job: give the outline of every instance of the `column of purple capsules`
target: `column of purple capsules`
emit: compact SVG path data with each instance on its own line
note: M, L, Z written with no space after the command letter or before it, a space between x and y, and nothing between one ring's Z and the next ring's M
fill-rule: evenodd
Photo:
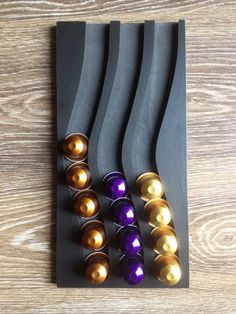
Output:
M107 198L111 201L110 208L114 223L117 227L117 236L121 253L121 273L124 280L130 285L135 285L141 283L144 278L144 267L142 255L142 242L138 226L135 225L136 219L136 213L131 199L127 197L128 195L128 186L123 174L119 172L110 172L104 177L103 182Z
M72 162L66 172L66 180L69 187L75 192L74 199L74 213L80 218L82 223L81 234L81 243L88 252L89 252L85 259L86 276L91 283L96 284L100 284L105 281L109 273L109 265L108 256L104 253L100 251L106 246L107 242L104 226L102 221L102 217L99 216L100 209L96 193L91 189L92 181L90 172L86 161L88 150L88 139L84 134L78 133L73 133L66 137L63 144L63 150L66 158Z
M170 209L167 202L164 198L164 191L159 177L156 173L148 172L139 176L137 180L137 184L139 188L139 196L146 202L144 209L147 215L148 223L152 227L151 236L153 243L153 248L156 254L155 263L156 275L159 280L168 285L175 285L181 280L181 271L178 256L178 245L174 228L173 219Z

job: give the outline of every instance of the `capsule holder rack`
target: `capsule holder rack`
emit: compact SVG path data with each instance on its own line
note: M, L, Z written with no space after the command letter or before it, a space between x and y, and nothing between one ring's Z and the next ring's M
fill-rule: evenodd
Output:
M57 140L58 144L57 163L57 287L136 288L170 288L155 278L154 262L155 254L150 243L150 233L152 229L147 222L144 210L144 204L137 192L136 178L142 173L151 171L159 174L165 191L165 198L170 205L178 244L178 253L182 274L181 280L173 288L189 287L189 259L187 191L186 144L186 92L185 47L185 22L181 20L177 23L162 23L151 21L143 23L128 23L112 22L108 24L87 24L83 22L57 22ZM69 188L65 179L65 171L72 163L65 158L62 148L64 139L71 133L82 133L89 138L88 164L93 182L92 189L97 193L101 211L97 218L103 220L109 245L99 251L108 254L111 269L108 278L100 285L92 285L85 276L85 259L91 252L80 244L81 226L89 220L78 217L73 211L73 199L76 192ZM129 286L120 275L120 260L121 254L118 247L116 231L109 209L110 202L105 196L102 180L105 175L113 171L124 172L129 188L129 196L133 202L137 216L137 222L143 242L143 254L145 269L145 278L139 285Z

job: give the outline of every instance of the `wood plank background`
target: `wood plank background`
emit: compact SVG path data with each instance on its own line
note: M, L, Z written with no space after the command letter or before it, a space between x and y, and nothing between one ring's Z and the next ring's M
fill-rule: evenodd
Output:
M204 0L176 1L170 0L155 1L123 0L82 0L8 1L0 0L0 121L1 133L0 150L1 180L0 185L0 313L128 313L232 313L236 313L236 122L236 1ZM188 164L191 282L191 288L182 290L132 290L57 289L54 284L55 276L55 138L55 32L53 28L57 20L84 20L92 22L102 22L111 20L142 21L146 19L154 19L164 21L176 21L180 18L186 19L187 37L188 119Z

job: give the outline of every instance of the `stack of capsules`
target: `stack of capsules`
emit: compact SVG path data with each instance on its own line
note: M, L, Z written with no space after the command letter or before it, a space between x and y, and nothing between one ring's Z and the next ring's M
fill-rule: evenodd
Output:
M156 173L148 172L138 176L137 182L140 197L146 202L144 208L147 215L148 223L152 227L151 236L153 244L153 248L156 254L155 263L156 276L162 282L169 285L175 285L181 280L181 273L178 256L178 246L174 227L173 218L168 204L164 198L164 191L159 177Z
M88 147L88 140L86 136L79 133L68 135L63 144L64 153L66 158L72 162L66 172L66 181L69 187L75 191L74 202L74 211L83 221L81 232L81 243L90 253L85 259L86 270L85 275L91 283L98 284L102 283L107 277L109 273L109 260L107 254L98 250L103 249L107 244L107 238L101 214L99 216L100 208L96 193L91 189L92 181L88 166L85 161L87 157ZM153 248L156 254L155 263L156 275L159 280L169 285L174 285L178 283L181 277L181 272L177 254L178 246L171 213L170 209L166 201L163 197L163 188L158 175L152 172L148 172L139 176L137 180L140 197L146 202L144 209L147 215L149 225L152 227L151 236L153 243ZM103 179L106 196L110 201L110 209L116 229L117 237L121 254L121 274L124 280L130 285L135 285L141 282L144 278L145 273L142 252L142 241L134 206L129 196L128 186L124 175L120 172L110 172Z
M142 255L142 242L134 206L132 200L128 196L129 192L127 183L124 175L119 172L110 172L104 177L103 181L107 198L111 201L110 208L114 222L117 227L116 232L121 253L121 274L124 280L130 285L135 285L141 282L144 278L144 267Z
M74 197L74 211L83 221L81 231L81 243L85 249L89 250L90 254L85 258L86 274L85 274L89 281L95 284L100 284L107 278L109 271L109 263L107 255L99 250L103 249L107 244L107 239L101 215L99 217L100 208L96 193L91 189L92 181L89 169L87 164L85 161L87 157L88 149L88 140L86 136L80 133L71 134L64 139L63 150L66 158L73 163L68 168L66 172L66 181L70 188L77 192Z

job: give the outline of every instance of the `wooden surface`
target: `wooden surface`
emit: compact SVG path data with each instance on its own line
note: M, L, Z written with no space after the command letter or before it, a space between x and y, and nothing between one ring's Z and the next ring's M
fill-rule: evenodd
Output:
M0 313L124 313L128 312L133 313L236 313L236 131L236 1L207 0L175 1L168 0L158 1L117 0L111 1L74 0L66 1L53 0L39 1L0 1L0 72L1 130L0 155L1 173L0 200ZM188 109L188 162L191 288L184 290L101 290L57 289L54 283L55 277L55 138L55 34L52 28L58 20L84 20L97 22L115 20L141 21L145 19L154 19L164 21L175 21L181 18L186 19L187 37Z

